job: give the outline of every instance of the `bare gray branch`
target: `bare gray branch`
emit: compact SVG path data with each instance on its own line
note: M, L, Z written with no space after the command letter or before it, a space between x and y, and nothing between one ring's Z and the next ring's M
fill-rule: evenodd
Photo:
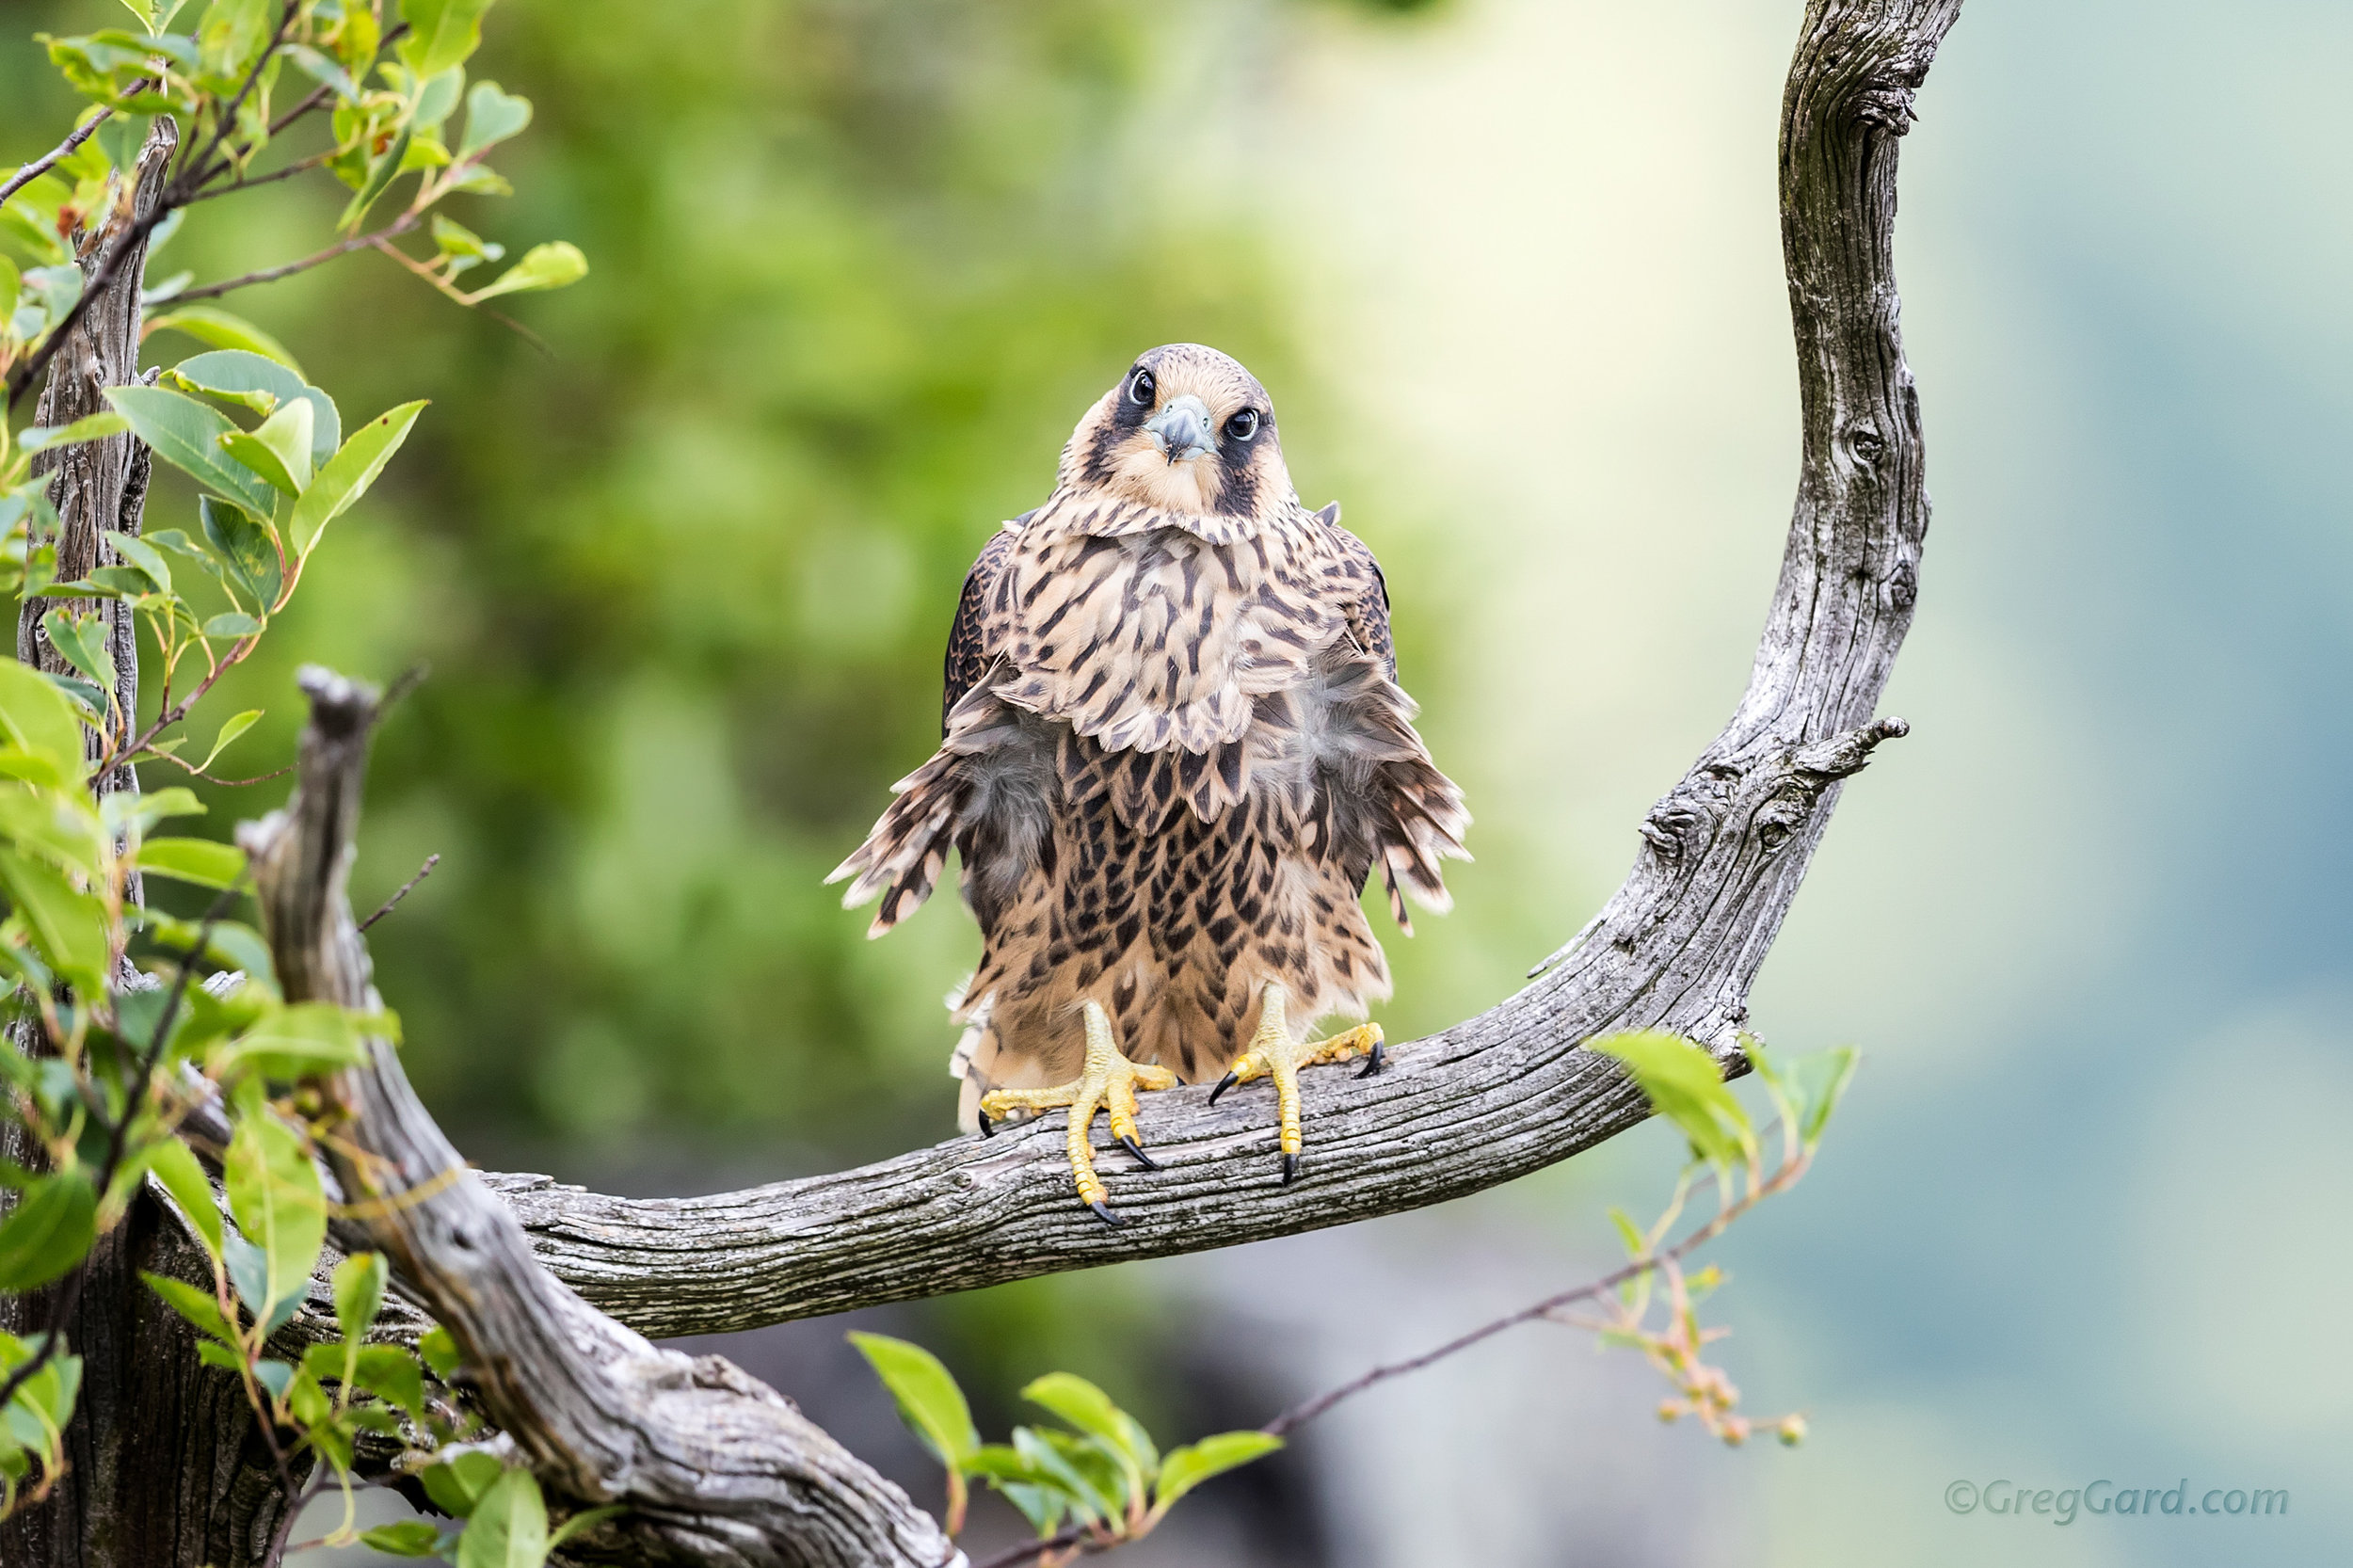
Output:
M1160 1174L1105 1160L1122 1227L1110 1231L1070 1202L1058 1117L981 1141L961 1140L850 1171L700 1198L630 1201L520 1176L489 1178L523 1220L542 1262L591 1302L652 1336L724 1331L1094 1265L1235 1244L1425 1206L1500 1183L1573 1155L1644 1119L1645 1106L1610 1064L1577 1046L1602 1032L1659 1026L1710 1044L1733 1071L1750 987L1791 903L1845 779L1906 726L1873 714L1912 616L1928 513L1918 404L1901 349L1891 254L1897 142L1913 119L1911 102L1961 0L1813 0L1785 88L1780 167L1784 241L1801 371L1803 468L1785 560L1747 692L1729 724L1642 822L1637 861L1620 891L1525 990L1480 1016L1397 1051L1394 1069L1367 1082L1330 1069L1306 1074L1307 1162L1294 1186L1277 1185L1267 1091L1245 1089L1210 1108L1201 1089L1153 1096L1151 1136Z

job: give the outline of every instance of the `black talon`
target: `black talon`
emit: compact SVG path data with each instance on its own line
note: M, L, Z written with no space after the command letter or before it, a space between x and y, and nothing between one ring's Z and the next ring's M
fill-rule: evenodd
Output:
M984 1112L976 1112L980 1134L984 1137L992 1137L996 1128L993 1120Z
M1228 1071L1212 1091L1209 1102L1213 1105L1220 1096L1239 1080L1236 1072Z
M1158 1171L1163 1168L1146 1153L1133 1137L1122 1136L1115 1141L1147 1170Z
M1385 1048L1383 1043L1375 1042L1370 1048L1367 1064L1355 1076L1360 1080L1373 1076L1383 1069L1385 1063Z
M1105 1224L1114 1228L1119 1227L1122 1223L1115 1217L1103 1201L1096 1201L1088 1206L1094 1214Z
M1282 1158L1282 1166L1283 1170L1282 1184L1286 1186L1289 1185L1297 1175L1300 1163L1300 1156L1296 1154L1285 1153Z

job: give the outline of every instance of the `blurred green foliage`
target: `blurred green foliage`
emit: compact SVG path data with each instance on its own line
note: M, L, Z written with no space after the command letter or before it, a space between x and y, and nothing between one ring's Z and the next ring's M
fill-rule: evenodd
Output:
M1089 0L966 6L940 0L680 0L668 6L505 4L470 69L534 101L535 121L499 158L520 195L451 197L451 216L512 253L546 233L576 241L594 268L587 284L465 312L373 253L230 296L350 408L432 398L407 448L218 708L269 712L217 764L231 777L287 761L298 717L292 670L312 660L381 681L422 659L433 671L381 733L353 897L364 911L438 852L439 869L372 936L381 987L406 1019L408 1069L457 1141L486 1164L527 1160L578 1176L636 1161L762 1178L877 1157L952 1131L944 995L977 954L970 919L946 895L879 944L820 882L936 740L938 658L965 568L998 522L1042 501L1069 426L1140 349L1168 340L1215 342L1274 388L1295 447L1323 415L1287 327L1280 270L1245 222L1191 186L1180 167L1217 135L1162 89L1205 36L1257 39L1288 7L1241 0L1205 14ZM333 224L341 189L293 180L201 209L151 266L208 281L306 254ZM101 0L20 4L0 41L0 162L46 149L73 110L28 35L115 24ZM1052 1316L1064 1286L1018 1287L951 1336L980 1351ZM282 795L282 780L211 794L216 824L261 814ZM158 477L151 527L193 515L177 477ZM1342 476L1294 454L1293 471L1321 502ZM159 336L148 358L169 364L199 345ZM1074 1288L1117 1323L1116 1288Z
M796 1165L874 1154L948 1130L944 991L969 960L969 923L944 905L874 948L819 882L935 737L934 672L963 569L996 522L1041 500L1068 424L1138 348L1175 335L1214 337L1275 376L1285 363L1257 259L1242 237L1136 209L1120 140L1155 44L1148 14L1092 0L976 8L942 4L705 4L502 8L476 69L531 95L539 120L509 154L521 199L459 198L458 219L495 239L560 221L598 268L596 288L513 308L532 335L456 310L374 255L232 298L356 407L396 386L435 402L357 536L230 698L272 713L232 754L256 773L278 763L292 734L291 666L312 658L381 679L422 658L435 674L388 728L373 782L359 898L388 890L434 850L439 872L376 936L385 989L407 1001L414 1073L460 1136L521 1128L568 1137L691 1130L698 1144L806 1143ZM328 188L238 195L240 224L214 210L156 264L212 278L292 255L285 236L332 220ZM66 120L27 57L26 26L103 24L93 3L41 8L11 28L7 145L29 149ZM232 816L257 812L275 785L216 803Z

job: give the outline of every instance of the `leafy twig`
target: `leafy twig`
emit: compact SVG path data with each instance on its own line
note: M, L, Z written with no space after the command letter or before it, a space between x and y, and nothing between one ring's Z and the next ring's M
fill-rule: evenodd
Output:
M270 282L309 269L356 250L368 248L416 230L421 220L417 213L407 213L384 229L336 243L306 258L274 267L262 269L217 282L183 291L174 296L174 303L215 297L243 287Z
M102 1194L109 1190L120 1168L130 1124L151 1088L197 960L208 946L214 929L235 896L234 888L223 891L204 914L195 944L180 960L174 982L142 1056L136 1094L127 1096L121 1116L110 1127L106 1154L92 1186ZM41 1350L16 1368L0 1387L0 1411L6 1411L19 1389L53 1359L62 1336L63 1325L72 1319L90 1267L92 1257L88 1252L60 1286L44 1331Z
M247 190L292 177L321 166L335 156L335 152L331 150L302 159L264 174L244 178L227 184L199 191L189 199L190 204Z
M49 153L24 166L4 184L0 184L0 202L4 202L19 190L69 156L90 136L113 114L111 108L102 108L96 115L75 130Z
M200 152L184 161L176 193L183 203L191 198L195 189L214 178L218 170L206 168L233 127L236 117L281 44L301 9L299 0L289 0L269 40L256 57L240 87L227 105L216 113L213 136Z

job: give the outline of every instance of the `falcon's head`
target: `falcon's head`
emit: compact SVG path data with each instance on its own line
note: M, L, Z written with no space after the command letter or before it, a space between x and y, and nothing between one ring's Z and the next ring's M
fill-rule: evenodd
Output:
M1197 344L1170 344L1145 352L1081 420L1064 454L1061 481L1144 505L1180 523L1186 516L1247 522L1271 519L1296 500L1277 439L1274 416L1267 392L1243 366L1224 353Z

